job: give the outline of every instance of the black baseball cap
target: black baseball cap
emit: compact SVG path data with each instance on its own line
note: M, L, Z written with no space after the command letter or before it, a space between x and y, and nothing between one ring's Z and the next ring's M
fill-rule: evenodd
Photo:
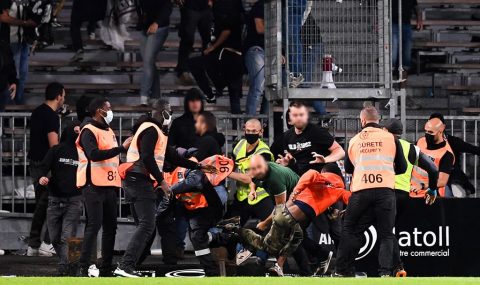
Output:
M389 131L387 132L389 132L395 135L401 135L403 132L403 126L400 120L398 119L393 118L385 120L384 120L381 125Z

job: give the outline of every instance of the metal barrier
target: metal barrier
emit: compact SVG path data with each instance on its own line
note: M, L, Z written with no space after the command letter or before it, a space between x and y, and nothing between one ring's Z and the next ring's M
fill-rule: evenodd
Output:
M2 156L0 162L0 210L4 210L18 214L32 213L34 208L34 196L32 182L28 174L28 168L29 162L27 158L29 137L28 124L30 113L0 113L0 125L1 135L0 152ZM448 133L457 136L474 145L478 145L478 124L480 117L450 117L446 116ZM218 131L224 134L227 138L224 152L229 155L232 150L232 143L243 135L243 124L248 117L240 115L218 115ZM347 116L332 119L329 130L346 149L349 140L360 130L360 124L357 116ZM116 113L115 118L111 124L120 142L131 135L131 129L140 113ZM406 120L406 139L413 142L423 135L423 127L428 118L417 116L408 116ZM477 189L477 180L478 158L474 156L468 156L464 154L462 158L462 168L471 179ZM119 196L119 217L126 217L123 190ZM265 115L259 118L264 124L271 123ZM62 120L72 120L74 116L70 116Z
M392 93L391 34L391 1L387 0L317 0L313 1L301 0L266 0L265 19L266 34L265 53L267 90L271 93L270 97L296 99L350 99L373 98L390 98ZM328 55L333 58L334 66L326 67L322 59ZM330 80L326 74L338 71L334 78L336 89L333 85L327 86ZM303 76L305 88L294 88L299 76ZM282 50L286 52L285 72L282 77ZM285 89L281 90L277 86L281 86Z
M28 153L30 135L29 132L29 123L30 113L0 113L0 134L1 138L0 147L1 158L0 163L0 211L3 210L18 214L32 213L34 209L34 191L31 179L28 172L29 161L27 157ZM217 129L226 136L226 142L224 152L229 155L232 151L232 145L235 141L243 136L243 127L244 123L249 117L242 115L217 115ZM131 130L135 122L144 113L115 113L115 117L111 124L110 124L116 135L119 142L123 141L131 135ZM124 193L120 190L119 201L121 207L119 207L119 217L126 217L125 213ZM66 121L76 119L75 113L61 119L62 126L64 126ZM259 120L265 125L268 123L267 116L258 116ZM125 159L125 154L120 157ZM265 139L268 144L268 138Z

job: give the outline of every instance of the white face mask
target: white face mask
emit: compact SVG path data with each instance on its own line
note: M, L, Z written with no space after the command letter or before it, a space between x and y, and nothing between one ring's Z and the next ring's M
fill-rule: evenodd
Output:
M163 121L163 126L170 127L172 121L172 117L173 117L168 111L164 111L163 113L162 111Z
M113 111L111 110L107 111L106 112L106 116L103 117L106 123L109 124L112 122L113 118Z

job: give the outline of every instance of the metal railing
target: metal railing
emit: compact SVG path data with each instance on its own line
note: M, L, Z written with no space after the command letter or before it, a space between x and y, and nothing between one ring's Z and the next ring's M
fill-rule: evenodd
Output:
M0 210L21 214L33 213L34 207L34 195L32 181L29 175L28 167L29 167L28 153L30 136L29 129L29 120L31 113L0 113L0 151L1 155L0 164ZM237 140L243 136L243 126L245 122L249 117L242 115L217 115L217 130L226 136L226 142L224 148L224 153L229 154L232 152L232 144ZM115 117L111 124L110 124L116 135L119 142L121 142L131 135L131 130L136 121L144 113L115 113ZM119 198L119 217L126 217L125 210L124 195L123 191L120 191ZM76 118L75 113L61 119L61 130L65 126L65 122ZM258 116L259 120L266 126L268 122L267 116ZM121 159L125 158L125 155L121 155ZM268 137L264 139L268 142Z
M34 198L32 182L28 172L29 162L27 158L30 137L28 124L30 113L0 113L0 125L1 135L0 152L2 156L0 160L0 209L17 214L23 214L32 213L34 209ZM478 145L478 124L480 116L476 117L465 116L461 117L455 116L446 116L448 133L456 136L474 145ZM243 124L248 117L241 115L218 115L218 131L226 135L226 143L224 151L227 155L231 153L233 143L243 135ZM354 116L346 116L333 118L330 124L330 130L340 144L347 148L348 141L361 129L358 117ZM138 113L116 113L112 126L116 133L118 140L122 141L131 135L131 129L135 122L142 114ZM428 118L419 116L406 116L406 132L404 138L412 142L423 136L423 127ZM478 157L463 154L461 158L462 162L462 168L477 189ZM119 217L125 218L130 213L124 201L124 193L120 190L119 201ZM259 118L264 124L273 124L265 115ZM63 118L62 122L73 119L73 115ZM267 143L270 143L266 137Z

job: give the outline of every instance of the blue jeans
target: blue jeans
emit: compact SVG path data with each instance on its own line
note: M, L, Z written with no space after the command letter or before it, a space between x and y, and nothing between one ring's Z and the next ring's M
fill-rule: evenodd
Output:
M320 80L314 77L315 72L319 72L320 68L316 68L316 66L321 66L321 61L323 54L323 47L322 43L319 43L304 47L305 73L305 79L306 83ZM311 102L312 106L319 115L323 115L327 114L324 101L316 100Z
M249 89L247 97L246 108L246 115L257 115L257 109L258 105L262 100L261 111L262 114L267 112L266 108L268 104L265 104L266 98L262 96L264 92L265 74L264 68L265 64L265 54L263 48L258 46L254 46L249 48L245 56L245 64L248 72L249 80Z
M412 35L412 28L410 24L402 24L402 65L404 70L409 70L411 65L411 58L413 42ZM392 60L393 68L398 68L399 60L399 32L398 23L392 23Z
M29 45L26 43L11 43L11 48L14 58L15 64L17 71L18 82L16 91L16 95L14 101L17 104L24 104L24 95L25 83L27 78L28 72L28 67Z
M288 6L288 51L289 55L288 59L289 63L289 71L295 74L302 73L302 67L303 61L302 54L301 31L303 14L306 8L307 0L288 0L287 4Z
M147 35L143 34L142 41L141 53L143 62L143 72L141 81L141 85L140 96L148 98L160 98L160 90L159 75L158 71L156 67L156 58L158 53L163 46L167 38L169 30L169 27L162 27L157 30L155 34L151 34Z

